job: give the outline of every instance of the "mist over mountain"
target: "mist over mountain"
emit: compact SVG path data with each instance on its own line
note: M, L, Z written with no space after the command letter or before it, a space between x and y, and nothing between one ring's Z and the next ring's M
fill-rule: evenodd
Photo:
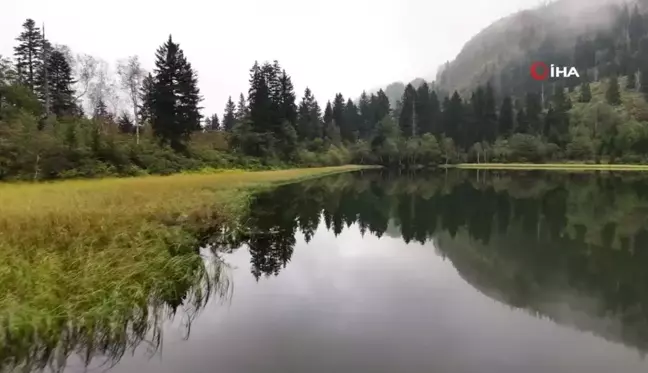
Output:
M490 81L498 93L511 94L528 91L528 87L521 86L528 77L528 68L533 61L546 59L568 65L573 64L574 48L579 38L594 39L599 32L612 29L620 5L627 4L630 9L637 3L641 9L648 9L648 0L554 0L531 9L523 10L497 20L477 34L465 44L455 59L430 70L427 81L443 96L448 95L457 90L462 96L471 92L477 87ZM382 88L390 99L392 106L400 99L405 89L406 82L394 82ZM417 88L425 79L418 78L411 82Z

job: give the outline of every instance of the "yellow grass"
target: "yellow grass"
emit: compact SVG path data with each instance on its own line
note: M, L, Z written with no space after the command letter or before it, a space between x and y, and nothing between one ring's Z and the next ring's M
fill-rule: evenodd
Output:
M201 268L202 260L196 253L197 240L187 229L187 220L209 221L218 224L234 218L241 212L252 188L359 169L356 165L336 167L254 172L225 172L212 174L157 176L135 178L69 181L39 184L18 183L0 184L0 359L19 355L35 343L54 344L60 337L62 327L89 328L93 330L104 324L104 334L123 333L135 309L143 315L152 299L166 299L180 296L176 290L179 283L188 284L205 274Z
M505 163L507 164L497 163L481 163L477 164L473 163L466 163L464 164L448 165L448 168L469 169L485 169L508 170L545 170L568 171L594 171L598 170L603 171L648 171L648 165L614 164L591 164L569 163L547 164Z

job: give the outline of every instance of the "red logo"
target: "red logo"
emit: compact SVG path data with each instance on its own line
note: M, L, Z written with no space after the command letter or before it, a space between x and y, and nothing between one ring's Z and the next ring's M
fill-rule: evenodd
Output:
M530 74L533 79L538 81L547 79L548 75L549 77L549 72L550 72L548 67L545 63L541 62L535 62L531 65L530 70Z

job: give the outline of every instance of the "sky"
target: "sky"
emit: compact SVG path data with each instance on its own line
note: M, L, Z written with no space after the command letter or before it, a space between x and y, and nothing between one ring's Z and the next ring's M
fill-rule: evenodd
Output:
M469 39L492 22L514 12L538 5L541 0L338 0L316 1L292 0L178 1L162 0L115 0L108 2L73 0L4 0L0 17L0 55L12 56L15 40L25 19L32 18L38 25L45 24L47 37L52 43L66 45L75 53L86 53L102 59L114 66L116 61L137 54L146 70L153 70L155 50L172 34L197 72L203 98L203 114L217 113L221 117L228 95L236 101L241 92L247 93L250 68L256 61L277 60L292 78L299 98L308 85L322 105L339 91L346 97L356 98L362 91L384 86L395 81L409 81L418 76L433 79L438 66L454 58Z

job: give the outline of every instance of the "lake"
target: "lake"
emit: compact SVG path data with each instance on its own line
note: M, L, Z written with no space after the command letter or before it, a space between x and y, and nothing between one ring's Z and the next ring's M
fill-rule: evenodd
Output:
M454 171L435 173L395 174L382 171L352 172L284 186L258 194L250 203L250 213L235 227L204 227L200 232L206 264L215 272L214 283L204 289L212 295L208 302L193 302L179 290L177 299L169 303L163 315L129 328L131 334L117 341L94 336L78 338L47 358L51 371L65 366L65 372L99 371L152 373L381 372L513 372L646 372L648 344L648 176L640 174Z

